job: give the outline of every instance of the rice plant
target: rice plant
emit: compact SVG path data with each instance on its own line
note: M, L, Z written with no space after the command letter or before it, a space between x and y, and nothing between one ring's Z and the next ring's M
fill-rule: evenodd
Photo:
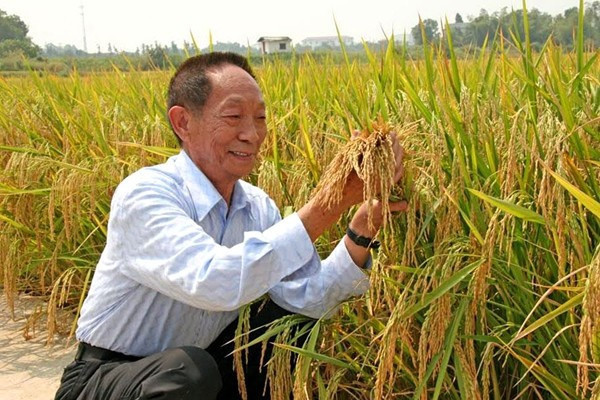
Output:
M266 59L254 66L267 103L270 134L263 145L262 163L248 179L267 190L285 214L302 206L324 177L329 180L328 166L341 162L341 176L357 163L336 161L336 155L352 146L351 132L411 128L399 137L407 154L402 194L410 204L407 214L392 217L380 235L382 245L369 272L372 288L366 296L348 301L334 318L312 323L299 341L291 326L303 317L285 318L264 335L277 337L278 348L267 366L274 398L321 399L547 399L598 398L600 392L598 298L598 275L600 227L600 67L597 50L585 48L579 26L577 47L569 52L549 40L538 54L531 50L525 9L523 37L491 37L484 47L457 59L449 32L441 43L424 43L424 59L412 59L391 40L385 49L364 48L366 63L344 54L341 64L332 56L293 55L292 60ZM178 151L165 119L164 92L171 72L115 72L85 76L73 73L68 78L31 74L26 78L0 78L0 163L3 167L0 189L0 252L4 292L10 299L20 290L49 298L47 317L51 332L73 330L56 323L57 310L66 308L76 315L105 239L111 192L123 177L142 166L159 162ZM343 235L351 212L316 242L319 252L326 255ZM385 177L387 157L381 157L370 168ZM293 357L297 368L288 368Z

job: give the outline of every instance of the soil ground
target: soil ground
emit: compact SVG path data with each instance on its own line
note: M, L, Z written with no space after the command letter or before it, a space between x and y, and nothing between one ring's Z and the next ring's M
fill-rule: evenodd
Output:
M15 319L13 320L3 292L0 290L0 400L53 400L64 367L73 360L76 344L73 338L68 345L66 338L56 337L53 344L47 346L46 342L47 336L45 330L37 324L35 334L28 341L24 336L24 328L28 317L45 305L38 299L21 295L16 301L15 308Z

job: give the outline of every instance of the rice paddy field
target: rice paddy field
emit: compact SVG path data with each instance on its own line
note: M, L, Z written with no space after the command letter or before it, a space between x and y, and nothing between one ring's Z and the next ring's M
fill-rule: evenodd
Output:
M268 366L273 399L467 399L557 399L600 398L600 65L596 49L586 48L579 31L576 47L567 51L548 41L540 52L533 54L528 36L490 39L482 51L474 49L458 60L449 35L443 42L424 45L424 57L414 61L393 41L381 49L365 48L363 57L294 55L290 60L271 58L253 63L268 106L269 135L263 146L262 162L248 180L264 188L286 214L302 206L321 179L325 169L355 129L372 129L374 121L383 121L397 132L407 153L402 194L410 203L409 212L396 216L379 235L383 245L374 256L369 294L346 302L335 317L305 325L301 333L290 328L303 317L286 317L267 333L280 343ZM140 167L163 161L179 151L165 119L165 89L173 71L115 72L61 77L32 73L25 77L0 78L0 279L9 303L18 291L46 297L50 306L42 312L51 333L73 333L75 317L105 242L111 195L119 181ZM350 213L315 243L324 256L344 234ZM295 370L289 368L291 357L297 358Z

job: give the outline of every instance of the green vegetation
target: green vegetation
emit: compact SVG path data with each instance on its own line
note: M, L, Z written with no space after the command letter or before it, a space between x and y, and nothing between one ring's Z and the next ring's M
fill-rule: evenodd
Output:
M81 73L118 70L127 71L166 69L179 65L190 54L200 51L231 51L250 56L260 63L261 53L249 44L213 42L206 48L200 49L192 36L191 42L185 41L180 45L173 42L167 45L157 43L143 44L133 52L124 52L109 43L106 50L87 53L71 45L59 46L49 43L42 50L27 37L28 28L18 16L9 16L0 9L0 73L14 75L30 69L66 76L75 70ZM490 14L483 8L478 16L468 16L466 22L458 12L453 21L446 26L444 22L428 19L423 20L424 36L419 23L409 31L396 37L396 49L415 60L424 58L422 36L429 43L436 42L445 47L447 42L447 31L451 32L456 55L462 58L474 48L482 49L498 34L505 38L505 51L510 51L524 36L524 9L508 11L506 7ZM576 42L575 32L579 21L579 8L573 7L556 16L534 9L528 12L530 45L534 51L540 51L543 44L551 38L555 44L569 50L573 49ZM585 5L583 19L584 45L588 48L600 48L600 1L596 0ZM298 40L295 45L295 53L311 53L318 59L335 51L338 62L344 60L339 47L324 46L314 50L307 46L302 46ZM345 46L345 53L352 58L367 61L361 40ZM376 42L365 42L372 49L386 49L387 39ZM411 39L415 42L400 50L406 42L411 43Z
M32 42L28 36L27 38L28 29L25 23L16 15L9 15L0 9L0 59L17 53L23 56L31 58L35 57L40 52L40 48Z
M523 9L508 11L506 7L501 10L490 14L483 8L477 17L471 18L465 24L460 13L456 15L454 23L449 25L448 29L452 32L454 47L467 46L483 47L486 41L497 33L502 35L514 44L525 37L524 26L525 13ZM577 27L579 18L579 12L577 7L572 7L555 16L540 11L536 9L530 10L527 14L528 23L530 28L529 34L530 42L534 50L539 51L544 43L552 36L554 43L570 49L574 47L576 40L574 33ZM600 47L600 1L594 1L586 5L583 19L584 31L584 44L589 46ZM431 41L439 38L438 22L430 19L423 20L427 40ZM411 31L416 43L422 43L419 25L415 25ZM516 35L516 39L512 38L511 31Z
M26 65L25 60L34 58L40 53L41 49L35 44L31 40L27 35L28 29L25 23L16 15L9 15L0 9L0 70L24 70Z
M343 53L341 62L333 55L292 54L288 61L275 58L253 60L268 106L269 138L265 141L262 164L248 179L266 189L284 211L299 208L354 129L365 129L380 118L399 131L414 125L415 132L401 136L407 152L405 187L411 210L396 218L381 235L382 245L370 274L372 288L368 296L348 301L334 319L314 323L305 343L296 343L289 326L302 317L287 317L270 331L281 344L268 368L278 397L356 399L547 399L597 398L600 391L600 253L600 55L585 44L585 19L581 0L572 51L548 40L534 53L530 15L524 9L518 29L483 42L482 51L468 50L458 59L451 34L441 44L428 42L425 34L422 59L411 59L391 40L382 52L365 46L362 62ZM9 301L16 292L28 292L49 298L48 323L51 331L71 332L72 325L60 325L61 309L76 314L104 244L111 195L119 180L142 166L160 162L178 149L165 121L164 91L172 71L134 71L53 76L0 77L0 260L2 285ZM325 255L343 234L348 216L316 243ZM287 367L291 355L299 357L293 376Z

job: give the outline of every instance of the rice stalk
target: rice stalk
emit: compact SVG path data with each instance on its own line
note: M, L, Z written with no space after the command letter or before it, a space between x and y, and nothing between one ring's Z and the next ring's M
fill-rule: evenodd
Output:
M248 360L248 348L244 353L244 350L237 350L242 347L248 345L250 326L251 306L250 304L241 308L238 315L238 322L235 333L234 342L234 351L233 355L234 367L236 374L238 390L243 400L248 400L248 396L246 388L243 355L246 354L246 364Z
M595 381L591 391L590 400L599 400L600 398L600 377L597 377Z
M580 323L579 344L580 355L577 370L577 393L584 397L586 396L589 389L589 368L588 364L590 361L597 364L600 362L600 352L598 349L598 339L600 336L600 257L598 253L589 265L582 307L583 311L583 316Z
M269 384L270 398L275 399L285 399L290 397L293 387L291 360L292 352L274 346L271 357L267 364L267 377ZM276 335L273 341L277 343L290 343L292 340L292 327L288 326L283 331ZM263 342L263 357L266 350L267 342ZM261 365L263 364L261 359Z
M366 48L362 54L295 54L292 60L264 58L254 64L268 109L269 132L261 153L262 165L246 179L268 191L285 216L304 204L334 158L355 126L369 132L380 114L386 127L402 127L398 140L407 151L401 195L411 204L407 213L387 224L378 236L384 245L374 253L370 294L343 304L338 315L321 323L321 330L308 347L341 363L335 364L307 357L293 380L305 398L347 399L436 397L445 399L510 398L576 398L577 376L578 333L569 327L583 323L579 307L587 274L579 270L595 262L600 230L595 212L600 194L599 110L600 102L598 53L583 46L581 4L577 46L573 52L548 42L540 54L532 50L525 34L490 37L481 49L455 48L456 42L426 44L424 60L391 40L379 50ZM0 280L8 297L23 293L49 298L66 269L79 268L65 288L71 292L55 311L58 332L64 310L73 317L85 291L86 281L104 245L111 197L117 183L139 167L160 162L178 151L164 118L164 88L170 72L116 71L107 74L35 75L24 78L0 78L0 162L3 172L0 188ZM322 258L336 245L353 213L349 212L315 243ZM482 263L477 271L457 277L449 288L447 281L476 260ZM590 368L586 396L597 392L596 371ZM287 385L278 370L274 378L283 394ZM36 329L48 314L40 313L30 321ZM594 359L595 344L587 342L588 361ZM422 134L402 134L413 123ZM285 368L276 351L271 365ZM61 282L52 300L56 305L61 297ZM461 318L457 315L465 301L471 303ZM496 215L500 205L505 216Z
M409 330L411 325L411 320L402 320L401 316L406 308L408 301L406 291L399 299L382 334L381 332L380 346L377 352L377 363L378 367L374 387L374 398L386 398L390 395L389 391L394 387L394 381L396 376L395 359L396 355L402 358L402 346L399 354L397 354L397 347L399 337L410 348L412 340Z

